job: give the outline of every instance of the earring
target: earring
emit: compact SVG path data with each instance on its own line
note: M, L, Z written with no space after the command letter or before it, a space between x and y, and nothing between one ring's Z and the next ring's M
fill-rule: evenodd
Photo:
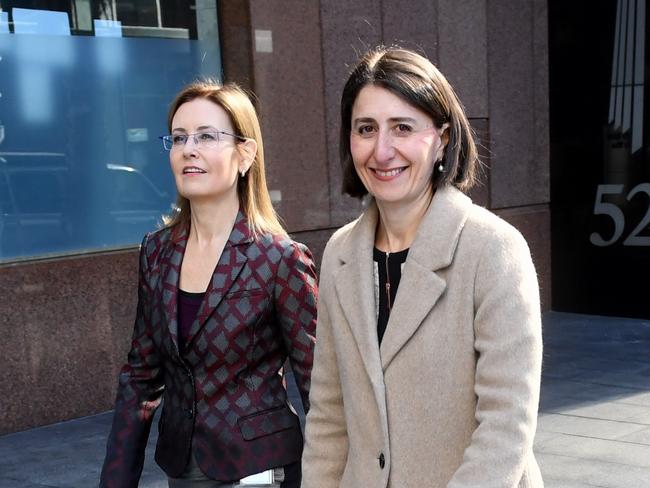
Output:
M444 166L441 160L440 163L438 167L439 172L444 172Z
M242 178L245 177L246 171L245 169L242 169L240 172Z

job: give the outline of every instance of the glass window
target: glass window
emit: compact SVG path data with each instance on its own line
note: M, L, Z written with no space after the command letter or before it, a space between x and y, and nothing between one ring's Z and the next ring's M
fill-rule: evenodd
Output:
M139 243L143 234L156 228L163 214L168 213L175 198L175 186L168 167L168 156L157 137L167 133L166 118L170 100L183 85L199 77L219 78L220 69L216 0L181 1L161 0L29 0L0 1L0 261L122 247Z

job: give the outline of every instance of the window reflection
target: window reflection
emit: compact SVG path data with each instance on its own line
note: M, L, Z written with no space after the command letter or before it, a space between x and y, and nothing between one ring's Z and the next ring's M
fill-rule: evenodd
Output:
M0 1L0 197L0 261L139 244L143 234L156 228L162 214L169 212L176 191L167 167L169 159L159 146L157 136L167 132L165 125L169 101L182 85L200 76L219 77L220 65L215 0L194 2L158 0ZM201 25L197 26L195 8L202 8Z

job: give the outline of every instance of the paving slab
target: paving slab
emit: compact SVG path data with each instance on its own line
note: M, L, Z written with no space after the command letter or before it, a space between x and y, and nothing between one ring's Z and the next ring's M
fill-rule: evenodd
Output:
M650 446L650 427L625 435L618 440L629 442L646 445Z
M641 467L608 462L598 459L586 459L579 457L537 452L537 457L543 469L545 488L554 488L580 486L607 488L648 488L650 484L650 469Z
M549 414L540 414L538 421L538 432L543 431L559 434L567 434L577 436L589 437L612 440L627 440L626 436L632 435L648 429L648 425L631 422L625 422L605 420L594 418L580 417L564 414Z
M625 421L642 423L649 413L647 407L639 405L632 405L615 401L600 403L593 399L590 403L572 407L565 407L556 411L556 413L562 413L577 417L592 418L604 420L619 421Z
M538 452L546 454L556 454L586 461L595 461L616 464L631 467L645 468L650 474L650 445L617 440L611 440L568 434L561 434L556 437L545 442ZM646 488L650 486L650 475L646 481Z

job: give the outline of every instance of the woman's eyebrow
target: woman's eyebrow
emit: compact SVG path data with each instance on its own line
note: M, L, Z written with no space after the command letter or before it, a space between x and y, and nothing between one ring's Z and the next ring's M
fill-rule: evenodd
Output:
M353 125L355 125L363 123L373 123L376 121L372 118L368 117L361 117L353 120Z
M413 124L417 122L416 119L409 117L393 117L388 119L389 122L398 123L402 123L406 122L411 123Z
M213 130L217 130L214 126L208 125L204 125L197 127L196 131L197 130L204 130L208 129ZM176 132L185 133L189 132L185 129L181 127L177 128L173 128L172 133Z
M386 120L391 123L409 123L413 124L417 123L417 119L410 117L391 117ZM353 120L353 125L364 123L376 123L375 119L368 117L361 117Z

